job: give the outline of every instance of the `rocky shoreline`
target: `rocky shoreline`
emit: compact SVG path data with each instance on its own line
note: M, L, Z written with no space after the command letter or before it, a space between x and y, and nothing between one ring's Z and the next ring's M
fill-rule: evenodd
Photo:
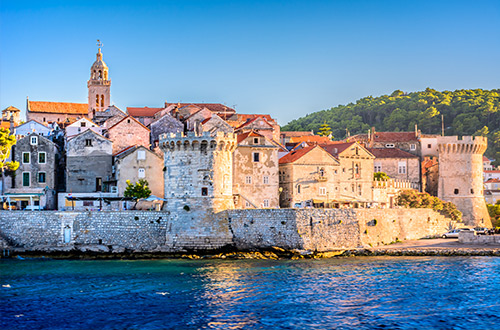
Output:
M214 251L191 251L170 253L168 252L140 252L126 251L113 253L94 250L88 250L42 251L28 251L20 249L3 250L0 259L24 259L39 258L62 259L85 260L116 260L159 259L188 259L193 260L206 259L253 259L286 260L337 258L354 257L389 256L393 257L404 256L438 256L442 257L463 256L500 256L500 247L490 247L474 248L470 247L448 248L373 248L343 249L322 252L303 250L287 250L277 247L269 249L254 251L234 251L229 249Z

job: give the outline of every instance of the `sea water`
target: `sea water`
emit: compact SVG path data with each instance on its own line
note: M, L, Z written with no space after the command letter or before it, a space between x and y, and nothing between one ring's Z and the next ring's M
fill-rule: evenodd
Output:
M0 261L0 329L500 329L500 257L358 257L352 258L309 260L111 260L59 260L41 259Z

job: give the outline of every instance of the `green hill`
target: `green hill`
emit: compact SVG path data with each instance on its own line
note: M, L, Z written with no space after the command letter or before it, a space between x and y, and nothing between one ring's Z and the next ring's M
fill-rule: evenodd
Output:
M413 131L416 123L423 134L441 134L441 117L444 116L445 130L445 135L480 135L487 136L489 140L489 145L486 155L497 160L496 164L500 165L500 89L488 90L477 89L473 90L439 91L428 88L424 91L408 93L397 90L390 95L385 95L378 97L369 96L352 103L313 113L292 121L283 127L283 131L319 131L320 125L326 122L331 128L335 139L345 139L347 129L350 134L366 133L373 126L379 131Z

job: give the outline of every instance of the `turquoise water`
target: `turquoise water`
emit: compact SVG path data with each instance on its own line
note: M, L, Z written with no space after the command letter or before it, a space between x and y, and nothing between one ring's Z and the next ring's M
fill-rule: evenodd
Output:
M139 261L9 260L0 260L0 329L500 329L500 257L415 257L411 258L367 257L358 258L288 261L256 260L143 260Z

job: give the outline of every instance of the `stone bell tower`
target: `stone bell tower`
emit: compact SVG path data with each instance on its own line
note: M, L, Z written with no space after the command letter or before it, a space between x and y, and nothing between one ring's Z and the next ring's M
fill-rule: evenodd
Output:
M108 76L109 69L103 60L101 49L102 44L98 41L98 52L96 56L96 60L91 67L90 78L88 81L88 103L89 117L91 118L95 117L95 113L97 112L106 110L110 104L110 89L111 81Z

